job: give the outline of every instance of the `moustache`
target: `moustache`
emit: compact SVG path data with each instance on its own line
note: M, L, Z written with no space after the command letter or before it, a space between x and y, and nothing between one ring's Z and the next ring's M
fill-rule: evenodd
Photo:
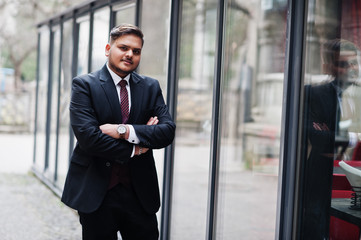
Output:
M133 61L130 59L122 59L122 61L124 61L128 63L133 64Z

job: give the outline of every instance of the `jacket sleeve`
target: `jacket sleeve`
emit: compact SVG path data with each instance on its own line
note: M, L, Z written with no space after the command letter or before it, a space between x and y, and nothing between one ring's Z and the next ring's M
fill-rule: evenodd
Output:
M152 110L152 117L157 116L159 120L159 124L150 126L146 125L133 125L133 126L140 141L141 146L153 149L158 149L163 148L171 144L174 138L176 126L171 117L167 107L164 101L163 95L158 82L156 82L156 88L155 86L156 91L154 91L155 97L155 103Z
M85 81L84 77L77 77L73 79L72 86L72 90L70 106L70 122L80 148L89 154L104 159L112 159L122 161L128 160L131 154L133 147L133 145L124 140L119 140L102 133L99 127L99 122L97 118L97 114L94 109L92 102L97 100L92 99L91 88L89 81Z

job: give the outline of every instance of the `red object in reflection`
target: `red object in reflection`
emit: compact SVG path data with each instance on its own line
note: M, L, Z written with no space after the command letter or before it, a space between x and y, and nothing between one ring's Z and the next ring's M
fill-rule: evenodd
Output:
M360 240L360 230L358 226L333 216L330 216L330 240ZM345 174L333 174L332 193L332 198L351 198L352 191L351 186L346 177ZM348 164L355 167L361 167L361 161L347 161ZM339 161L334 161L334 167L339 167Z
M356 145L353 152L352 156L352 160L355 161L360 161L361 159L361 142L359 141Z

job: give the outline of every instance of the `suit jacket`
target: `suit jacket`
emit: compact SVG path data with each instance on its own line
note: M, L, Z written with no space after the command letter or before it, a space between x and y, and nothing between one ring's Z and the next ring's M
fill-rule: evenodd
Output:
M307 138L312 147L309 155L304 162L304 170L303 207L302 211L303 217L301 235L301 239L328 239L329 231L330 206L331 202L333 164L334 157L336 128L337 122L338 106L337 93L335 88L331 82L325 84L313 86L307 85L305 89L305 128ZM318 127L322 127L321 131Z
M308 107L308 114L305 115L308 116L308 120L305 122L308 124L307 129L309 134L309 138L312 146L313 151L316 151L320 154L334 154L334 145L335 135L337 130L339 109L336 89L335 88L335 83L329 82L324 84L313 86L306 86L306 102L308 96L308 102L304 105ZM329 130L323 130L321 131L314 128L313 124L322 125Z
M139 156L130 157L134 146L125 140L115 139L101 132L99 126L106 123L118 124L122 122L120 104L114 83L105 64L102 69L90 74L74 77L72 84L72 91L70 107L70 120L72 128L77 139L76 145L70 160L70 164L62 196L62 200L66 205L79 211L87 213L95 211L100 205L108 189L111 173L111 167L115 161L129 164L131 182L136 194L145 210L149 213L156 213L160 206L159 188L154 159L152 149L164 148L173 141L175 132L175 125L165 104L159 84L157 80L134 73L132 73L129 81L131 93L131 109L128 123L132 124L140 141L140 145L150 149L146 153ZM157 116L160 122L156 125L146 126L147 122L151 116Z

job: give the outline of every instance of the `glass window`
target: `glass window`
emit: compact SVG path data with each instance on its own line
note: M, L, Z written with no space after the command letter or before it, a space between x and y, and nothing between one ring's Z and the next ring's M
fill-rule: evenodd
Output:
M208 198L208 186L210 154L211 124L214 70L217 12L215 0L201 0L199 1L183 1L180 47L179 80L178 85L176 130L172 208L171 221L171 239L206 239L207 204Z
M302 185L301 227L299 233L302 239L351 239L359 239L360 231L356 221L351 221L352 217L360 222L360 189L361 185L357 180L355 183L343 166L355 167L360 165L361 102L360 73L360 53L361 5L360 1L333 1L310 1L308 11L306 43L304 102L304 119L303 123L304 137L303 154L301 159L304 175ZM353 203L351 202L352 194L356 194ZM357 168L353 168L355 172L360 172Z
M169 22L169 3L162 0L154 0L152 1L143 1L142 6L147 11L142 11L141 22L141 26L144 36L145 42L142 51L141 62L138 68L138 73L157 79L160 83L165 100L166 102L167 88L167 84L168 48ZM159 150L153 150L158 176L158 180L160 185L160 189L162 189L164 155L164 148ZM154 25L157 24L157 34L154 34ZM160 210L158 213L158 217L160 217Z
M59 74L60 48L60 28L61 27L57 26L53 28L53 47L52 52L53 50L52 69L52 75L50 80L52 83L50 91L51 91L51 98L50 119L47 120L50 121L49 151L49 153L48 160L49 158L47 172L45 173L49 179L54 179L54 174L56 161L57 155L56 157L57 129L58 104Z
M37 102L37 110L36 114L37 118L36 125L36 129L35 142L36 146L35 153L35 166L41 173L44 169L45 163L45 152L46 130L46 110L47 106L48 84L48 80L49 50L49 42L50 36L48 27L45 26L39 29L40 36L39 65L38 85Z
M108 42L109 34L109 30L110 12L109 7L105 7L96 11L94 14L93 41L92 54L92 64L91 71L94 71L100 69L105 63L107 59L105 55L105 47Z
M62 42L63 46L62 51L61 67L60 71L61 77L60 82L59 117L58 150L58 162L57 181L57 185L62 188L64 184L68 168L70 147L70 126L69 109L71 89L72 73L73 41L73 37L72 33L73 29L72 24L72 20L69 20L63 23L63 37Z
M79 18L78 17L77 21L79 29L78 50L78 59L77 74L75 75L87 74L88 72L89 51L90 30L90 24L88 15L83 17Z
M239 239L239 235L244 239L274 239L275 233L278 178L282 100L284 74L285 38L287 7L286 1L276 1L246 0L233 0L227 6L225 31L223 89L221 111L222 116L219 181L219 192L216 235L220 239Z
M113 11L115 12L115 22L116 26L121 24L124 23L135 24L135 9L136 5L133 0L113 7ZM142 5L147 4L146 0L144 4ZM145 10L144 12L141 14L144 14Z

